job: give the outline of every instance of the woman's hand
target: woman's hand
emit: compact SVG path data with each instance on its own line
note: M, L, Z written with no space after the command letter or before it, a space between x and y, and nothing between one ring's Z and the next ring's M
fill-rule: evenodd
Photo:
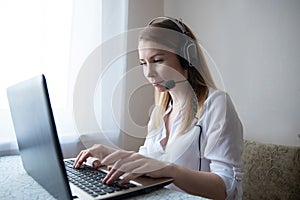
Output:
M166 177L170 177L169 172L171 172L167 169L170 164L147 157L135 152L129 151L117 150L110 154L105 157L101 162L102 165L112 165L112 166L107 175L103 180L104 183L111 184L121 176L123 175L123 178L120 184L124 184L129 182L131 180L143 175L146 175L155 178Z
M97 145L93 145L91 148L84 150L81 151L76 158L74 165L75 168L79 168L84 162L86 162L89 157L94 157L100 160L93 162L93 167L97 168L101 166L101 160L107 156L115 151L117 151L117 149L116 149L99 144L95 144Z
M111 184L121 176L123 175L123 179L119 182L121 185L127 183L131 180L143 175L146 175L155 178L166 177L170 177L170 170L167 169L170 163L166 163L158 160L147 157L135 152L131 151L118 150L113 148L108 147L100 144L97 144L88 149L82 151L78 154L73 167L78 168L90 157L94 157L100 159L93 163L93 167L97 168L103 165L109 166L109 172L103 180L103 182L107 184Z

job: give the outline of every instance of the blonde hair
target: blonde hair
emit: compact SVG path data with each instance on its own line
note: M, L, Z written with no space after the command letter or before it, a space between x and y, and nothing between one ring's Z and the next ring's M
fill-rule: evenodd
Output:
M140 34L139 41L146 40L154 42L159 43L174 51L177 55L182 66L188 71L188 81L194 92L194 97L192 97L191 101L187 103L187 108L183 112L183 120L180 127L179 131L179 135L185 133L190 126L194 119L201 116L204 103L207 97L209 92L209 88L216 88L216 87L209 70L203 53L200 46L197 41L195 36L190 29L184 23L180 22L185 29L188 33L188 37L179 30L177 23L172 23L172 19L165 19L164 21L152 24L147 26ZM155 107L152 112L150 120L148 124L148 134L154 133L161 127L162 119L171 100L170 92L159 92L155 90L154 94L155 100ZM182 46L187 39L192 40L196 47L197 61L193 63L192 62L193 66L183 66L187 64L187 58L183 58L181 51ZM166 30L176 31L176 37L172 37L172 34L164 32ZM180 34L180 39L178 36L178 31ZM158 28L162 30L162 31L156 29Z

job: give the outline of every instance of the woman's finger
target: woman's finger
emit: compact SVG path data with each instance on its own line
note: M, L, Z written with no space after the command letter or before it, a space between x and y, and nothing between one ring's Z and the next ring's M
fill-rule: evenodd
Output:
M117 151L116 151L106 156L101 162L103 165L108 165L113 164L117 161L125 158L131 155L132 154L134 153L132 152L119 150Z
M130 181L140 176L142 176L142 174L136 173L126 173L123 177L123 179L118 183L121 185L123 185L129 183L129 181Z
M89 150L83 150L80 154L78 158L75 162L74 166L76 167L74 168L78 168L84 163L82 162L86 162L86 160L89 156L90 158L90 154Z
M124 164L119 170L125 173L125 176L123 176L123 179L119 182L121 186L122 185L128 183L129 181L145 174L140 172L147 171L144 167L145 166L144 164L145 160L141 159L138 160L128 163Z
M108 183L111 183L118 179L121 175L129 173L130 175L136 168L140 168L143 164L143 160L141 159L140 159L133 161L128 162L123 160L129 159L127 158L129 157L125 158L125 159L117 161L109 172L106 176L104 180L105 181ZM143 173L138 174L136 173L135 172L135 177L143 175ZM134 175L129 176L130 177Z
M107 184L111 184L115 181L121 176L125 173L121 171L116 169L111 169L103 180L103 182Z
M77 156L73 165L74 168L77 164L79 159L80 159L81 155L83 152L82 150Z
M75 160L74 165L75 168L79 168L82 164L83 163L82 158L82 157L85 152L85 150L84 150L82 151L78 154L78 155Z

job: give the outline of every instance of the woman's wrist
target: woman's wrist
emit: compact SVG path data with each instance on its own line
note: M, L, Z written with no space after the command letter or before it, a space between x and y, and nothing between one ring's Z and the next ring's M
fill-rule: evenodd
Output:
M166 166L165 171L166 177L167 177L171 178L175 180L176 176L178 173L178 166L176 164L170 163Z

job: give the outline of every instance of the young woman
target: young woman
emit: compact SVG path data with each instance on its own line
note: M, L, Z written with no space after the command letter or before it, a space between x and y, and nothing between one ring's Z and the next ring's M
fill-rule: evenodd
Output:
M188 27L178 20L167 17L158 17L153 20L141 31L138 45L139 57L146 78L155 88L155 105L148 126L148 134L144 144L138 152L127 151L115 149L99 144L80 152L75 161L75 167L78 167L90 157L94 157L99 160L93 163L94 167L102 165L110 165L111 169L103 181L109 184L121 176L125 176L121 184L142 175L147 175L151 177L171 177L174 181L168 188L184 191L188 193L213 199L242 199L242 175L241 171L242 163L241 159L243 146L243 131L241 123L228 94L217 89L212 79L200 47L194 35Z

